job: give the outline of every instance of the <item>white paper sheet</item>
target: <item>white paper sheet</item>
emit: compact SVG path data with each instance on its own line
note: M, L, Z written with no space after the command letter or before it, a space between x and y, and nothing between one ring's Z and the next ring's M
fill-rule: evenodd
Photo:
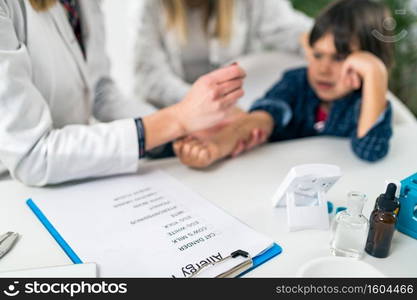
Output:
M84 263L82 264L76 264L60 266L44 267L45 268L27 269L19 270L4 272L0 273L0 278L93 278L97 277L97 269L96 264L92 263Z
M195 193L176 180L161 171L151 171L146 174L116 177L50 189L32 199L81 260L97 263L100 277L188 277L202 266L216 262L238 249L248 251L253 258L273 245L272 240L257 232ZM225 261L213 267L207 267L199 273L199 277L213 277L242 262L239 258Z

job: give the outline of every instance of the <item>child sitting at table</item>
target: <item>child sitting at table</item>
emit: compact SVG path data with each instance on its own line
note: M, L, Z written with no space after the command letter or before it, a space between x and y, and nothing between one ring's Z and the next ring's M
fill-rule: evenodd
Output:
M189 137L175 143L174 148L177 155L184 164L194 167L205 167L220 159L235 153L237 148L250 148L267 140L272 142L321 135L345 137L350 139L353 152L361 159L372 162L380 160L388 153L389 143L392 133L391 125L392 109L386 98L388 86L388 70L392 63L392 44L382 40L381 36L393 36L383 26L384 22L389 16L389 12L382 4L369 0L340 0L333 3L318 17L306 43L306 53L309 67L287 71L281 80L270 89L264 97L254 102L248 114L244 113L230 124L208 138ZM252 145L242 146L246 142ZM257 130L257 137L253 134Z

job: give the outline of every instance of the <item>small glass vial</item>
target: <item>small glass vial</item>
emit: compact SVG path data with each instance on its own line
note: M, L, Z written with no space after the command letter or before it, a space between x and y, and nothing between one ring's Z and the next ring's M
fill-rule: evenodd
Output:
M389 255L391 243L395 231L395 227L397 220L397 216L399 209L399 203L395 197L397 186L391 182L387 187L386 193L379 196L376 202L374 211L371 213L370 220L370 227L365 249L367 253L375 257L384 258Z
M366 195L359 192L349 192L348 197L347 210L343 210L336 215L331 225L332 236L330 246L332 254L337 256L350 257L359 259L363 256L368 231L369 227L369 223L366 217L362 213L363 208L366 200Z

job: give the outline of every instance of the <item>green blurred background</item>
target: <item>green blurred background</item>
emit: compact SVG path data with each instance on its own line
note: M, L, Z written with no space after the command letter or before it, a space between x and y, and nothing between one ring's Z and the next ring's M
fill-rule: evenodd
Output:
M410 110L417 116L417 27L417 0L378 0L386 5L390 9L395 20L397 22L396 33L406 30L408 33L407 37L395 43L395 67L391 70L390 83L390 89L397 97L401 99ZM291 0L295 8L300 10L313 17L317 16L320 10L334 0Z

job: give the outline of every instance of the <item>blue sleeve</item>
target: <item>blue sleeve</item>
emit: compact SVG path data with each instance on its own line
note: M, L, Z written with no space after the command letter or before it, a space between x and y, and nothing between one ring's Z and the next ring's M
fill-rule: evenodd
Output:
M294 115L290 104L293 102L296 96L296 79L293 72L290 71L285 73L281 81L276 84L261 98L254 102L249 111L252 112L261 110L270 114L273 119L274 123L273 131L270 138L271 140L275 140L289 123Z
M364 137L360 138L357 137L357 131L355 130L352 136L351 143L352 148L355 154L360 158L367 161L371 162L375 162L381 159L386 156L389 150L389 142L392 135L392 108L389 102L387 108L380 118L376 123L368 132Z

